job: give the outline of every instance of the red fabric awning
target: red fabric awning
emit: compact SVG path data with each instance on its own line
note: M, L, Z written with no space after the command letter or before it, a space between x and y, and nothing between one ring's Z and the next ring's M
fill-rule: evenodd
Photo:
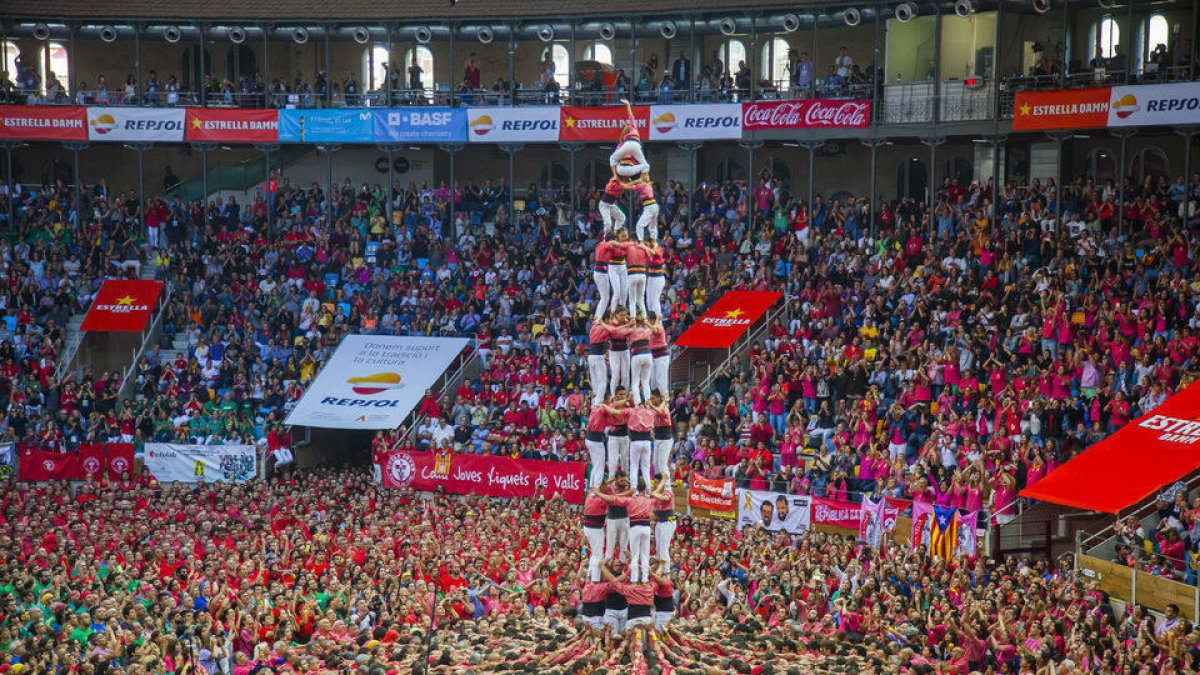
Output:
M1116 514L1143 501L1160 488L1184 477L1200 468L1200 383L1196 383L1167 400L1148 414L1129 424L1056 469L1040 481L1022 491L1021 496L1062 505Z
M688 328L675 342L676 346L706 348L728 348L781 297L782 293L766 291L729 291L714 303L705 314Z
M144 280L106 280L98 291L80 329L87 331L121 331L132 332L141 331L149 319L163 286L161 282Z

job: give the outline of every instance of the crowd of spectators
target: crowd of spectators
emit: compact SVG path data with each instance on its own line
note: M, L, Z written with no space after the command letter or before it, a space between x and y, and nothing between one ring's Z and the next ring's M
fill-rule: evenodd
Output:
M950 563L890 543L874 549L822 532L796 536L753 529L737 532L730 521L681 519L672 556L678 619L651 642L599 643L575 622L583 582L577 510L559 499L500 501L384 490L360 471L317 469L278 480L245 484L160 485L147 475L79 486L6 483L0 504L0 666L13 673L367 673L411 672L458 673L801 673L1184 673L1200 667L1200 631L1173 608L1157 619L1139 605L1120 612L1092 579L1075 577L1069 556L1053 561L965 559Z

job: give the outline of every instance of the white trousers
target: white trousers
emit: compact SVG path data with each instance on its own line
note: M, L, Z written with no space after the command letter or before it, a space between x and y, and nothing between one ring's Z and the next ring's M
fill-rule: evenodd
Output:
M632 378L632 383L631 387L634 403L639 405L648 400L651 392L651 373L653 365L653 357L649 352L632 356L631 360Z
M652 458L653 464L653 470L656 476L660 474L665 474L670 478L671 472L670 460L674 443L674 439L654 439L653 444Z
M612 292L612 296L609 309L614 312L620 308L623 304L627 304L628 283L627 276L627 265L623 263L619 264L609 264L607 271Z
M612 231L624 228L626 220L624 212L614 203L611 204L601 200L597 208L601 216L604 228L605 235Z
M630 572L631 583L644 583L648 581L651 540L651 528L648 524L629 528Z
M648 488L652 483L652 477L650 473L651 463L651 448L652 442L648 440L631 440L629 447L629 478L630 484L634 490L639 490L638 484L639 477L644 479Z
M648 275L646 290L646 306L648 311L653 313L660 318L662 318L662 294L666 284L666 278L662 275Z
M669 381L669 371L671 359L668 351L668 355L653 358L651 380L651 391L658 390L665 398L669 396L670 392Z
M610 396L616 393L617 389L623 386L629 388L631 387L631 359L629 350L609 351L609 392Z
M630 439L628 435L620 436L610 436L607 439L607 455L606 468L609 476L615 475L617 471L627 467L627 462L630 444Z
M643 207L635 226L636 235L639 240L644 240L646 231L649 230L653 239L657 240L657 223L659 211L659 207L657 203L653 203Z
M588 355L588 364L590 379L593 395L592 402L593 406L602 404L608 387L608 367L604 355Z
M607 311L611 303L611 283L607 272L603 272L593 271L593 279L598 291L599 298L595 306L593 317L597 319L602 318L605 311Z
M676 529L676 524L673 520L669 522L656 522L655 529L656 559L669 570L671 562L670 553L670 545Z
M615 557L622 551L627 550L630 533L629 521L627 517L626 518L612 519L606 519L605 536L604 558L609 559Z
M599 488L603 481L607 462L606 451L606 443L598 441L585 440L585 446L589 454L591 465L591 469L589 479L589 488Z
M584 526L583 531L588 542L589 552L589 558L588 567L589 579L594 582L599 582L601 578L600 566L603 559L605 548L605 532L603 527L588 527Z
M631 314L635 316L639 314L645 314L647 310L646 300L647 274L632 274L628 276L628 292L627 305Z

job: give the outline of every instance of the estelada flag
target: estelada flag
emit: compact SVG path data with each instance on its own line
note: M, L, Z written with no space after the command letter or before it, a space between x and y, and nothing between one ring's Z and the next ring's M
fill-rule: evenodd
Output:
M675 344L679 346L706 348L728 348L781 297L781 293L766 291L728 291L714 305L676 340Z
M120 331L135 332L143 329L151 314L162 288L162 284L156 281L136 280L108 280L103 283L82 323L81 329L87 331Z
M954 558L958 545L957 525L958 526L957 510L952 507L939 507L935 506L930 527L930 537L929 548L930 554L948 561Z

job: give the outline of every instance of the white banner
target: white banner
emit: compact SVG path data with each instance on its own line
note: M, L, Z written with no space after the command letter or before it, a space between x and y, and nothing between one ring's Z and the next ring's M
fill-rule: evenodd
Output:
M257 477L257 448L252 445L202 445L155 443L149 443L145 445L144 464L148 471L161 483L179 482L192 483L200 481L246 482Z
M738 529L761 526L770 531L778 531L782 530L795 534L807 531L810 527L811 497L804 495L789 495L784 493L738 489Z
M738 104L701 104L697 105L651 105L650 110L650 127L649 140L656 141L713 140L726 139L740 139L742 134L742 107Z
M1200 83L1186 82L1187 83L1125 86L1115 86L1111 88L1108 121L1108 127L1159 125L1170 126L1200 124Z
M522 142L557 142L559 138L559 127L560 111L559 107L539 106L537 107L520 107L472 108L468 109L468 140L472 142L491 143Z
M358 429L396 429L420 401L426 389L431 386L468 344L466 338L406 337L351 335L345 338L286 419L285 424L329 428Z
M158 108L114 107L87 107L89 141L135 141L180 142L184 140L185 108L166 109Z

